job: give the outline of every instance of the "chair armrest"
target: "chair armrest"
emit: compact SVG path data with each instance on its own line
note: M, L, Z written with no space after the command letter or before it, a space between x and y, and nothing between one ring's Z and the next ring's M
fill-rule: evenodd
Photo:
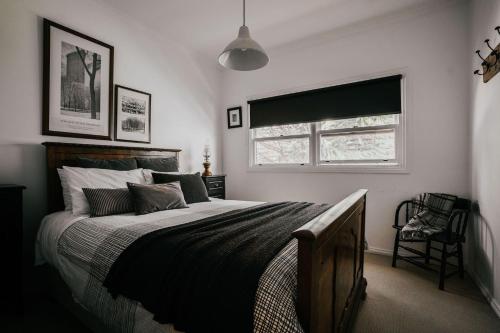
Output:
M396 228L399 227L399 217L400 211L402 207L411 203L412 203L412 200L406 200L402 202L401 202L398 206L396 210L395 217L395 222L393 226L394 227ZM405 224L409 221L407 220L406 219Z

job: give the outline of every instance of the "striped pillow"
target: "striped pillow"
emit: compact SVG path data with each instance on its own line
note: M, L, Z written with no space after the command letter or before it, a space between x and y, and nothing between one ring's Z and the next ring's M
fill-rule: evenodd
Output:
M91 217L95 217L134 212L134 207L131 194L127 188L110 189L104 188L82 188L89 204Z

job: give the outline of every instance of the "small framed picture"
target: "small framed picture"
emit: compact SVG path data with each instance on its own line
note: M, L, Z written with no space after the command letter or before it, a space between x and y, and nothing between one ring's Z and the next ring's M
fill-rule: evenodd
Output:
M242 127L242 110L241 106L237 106L239 107L235 107L227 109L228 127L229 129L233 128Z
M114 48L110 45L51 21L44 18L43 25L44 42L43 61L43 111L42 134L48 135L111 140L113 68L113 58Z
M151 143L151 94L141 91L119 85L115 85L115 140L120 141L147 143Z

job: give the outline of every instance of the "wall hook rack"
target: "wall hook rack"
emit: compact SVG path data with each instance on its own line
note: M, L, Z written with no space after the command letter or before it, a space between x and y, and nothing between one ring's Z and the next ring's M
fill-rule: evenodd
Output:
M491 47L489 43L490 41L491 40L487 39L484 41L490 50L493 51L494 54L496 54L496 50Z
M489 64L487 60L481 56L480 51L481 50L476 50L476 52L475 52L483 62L482 63L483 66L485 66L489 67Z
M482 73L478 70L474 70L473 74L478 75L483 77L483 82L486 83L497 74L500 70L500 60L499 62L500 54L500 42L494 49L490 43L490 39L485 39L484 42L487 46L490 52L486 58L483 57L480 50L476 50L475 52L481 60ZM500 26L498 26L493 29L500 35Z

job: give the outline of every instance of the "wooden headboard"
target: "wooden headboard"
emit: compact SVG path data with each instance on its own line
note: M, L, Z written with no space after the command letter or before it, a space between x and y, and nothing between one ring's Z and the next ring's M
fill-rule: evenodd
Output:
M57 170L64 165L69 166L75 165L75 160L79 157L83 157L95 159L121 159L139 157L175 157L179 158L180 149L169 149L161 148L139 147L112 146L49 142L42 143L46 147L47 165L47 189L48 213L64 210L64 204L62 196L62 190Z

